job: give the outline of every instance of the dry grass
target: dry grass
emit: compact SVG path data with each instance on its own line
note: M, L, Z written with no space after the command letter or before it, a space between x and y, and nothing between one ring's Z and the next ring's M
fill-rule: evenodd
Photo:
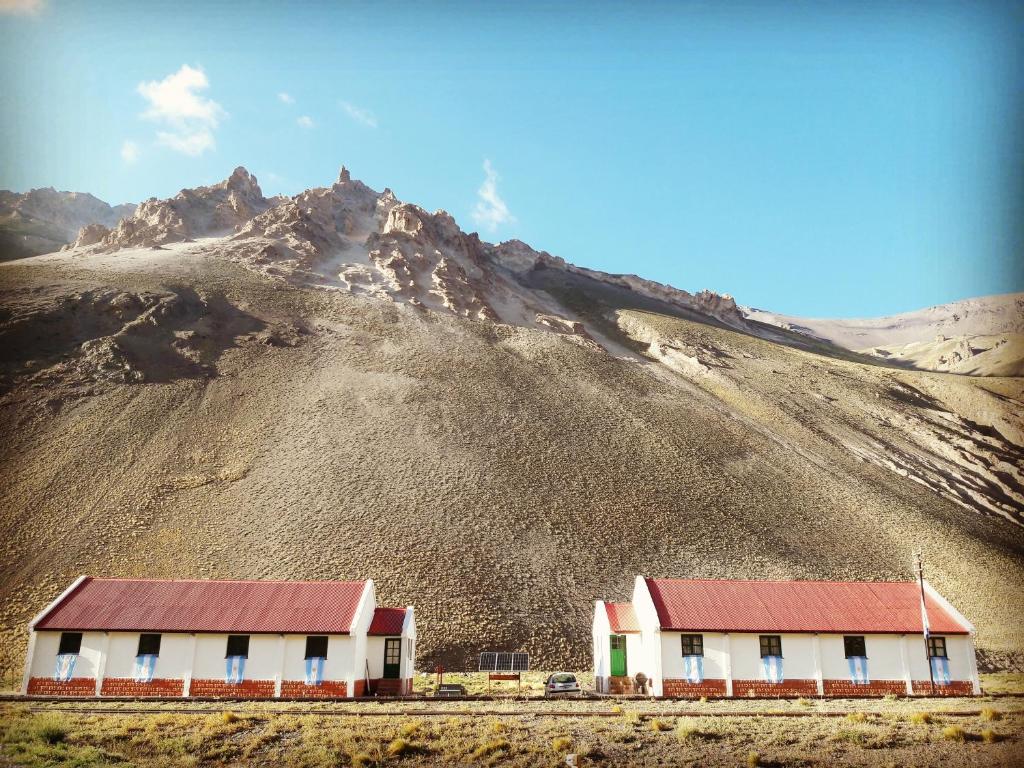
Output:
M948 741L952 741L963 742L967 740L968 734L964 728L958 725L947 725L942 730L942 738Z
M109 703L107 716L75 714L73 704L57 705L35 715L24 706L0 705L0 763L38 768L57 765L97 768L116 762L142 768L190 768L239 763L271 768L334 768L338 766L450 766L464 764L522 768L560 763L563 755L575 751L584 765L609 766L699 764L724 768L746 763L749 753L756 753L759 764L841 765L849 763L877 768L890 764L929 767L1012 763L1010 756L1020 749L1024 702L1003 700L1001 734L988 729L973 737L964 729L962 741L953 729L965 720L942 715L949 708L978 708L971 700L944 702L939 714L915 725L908 720L926 701L846 701L842 705L867 715L863 720L820 716L816 713L800 718L730 716L729 712L752 707L751 701L709 702L699 716L677 717L679 703L642 701L618 703L624 712L617 717L553 717L546 713L567 706L560 702L432 703L424 712L446 712L442 715L404 714L369 718L366 705L337 703L312 706L335 715L288 714L311 706L281 702L236 704L218 714L188 714L189 706L154 704L152 715L116 714L125 704ZM807 709L794 702L759 702L765 709L808 713ZM609 711L608 702L573 702L578 712ZM507 714L472 715L481 707L507 710Z
M984 706L980 712L980 718L984 721L994 722L1001 720L1003 715L999 710L989 706Z

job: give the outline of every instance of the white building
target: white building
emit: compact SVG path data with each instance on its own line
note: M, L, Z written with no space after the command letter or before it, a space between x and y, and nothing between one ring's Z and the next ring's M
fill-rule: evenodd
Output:
M649 694L672 697L731 696L785 696L926 695L932 692L942 695L980 694L972 625L925 581L925 600L930 634L927 650L922 622L921 589L917 582L876 582L748 581L653 579L637 576L630 603L596 602L593 629L595 683L600 693L631 693L638 672L649 678Z
M207 697L252 698L327 698L412 693L416 632L413 608L377 607L373 580L304 582L101 579L82 576L32 621L22 690L29 695Z

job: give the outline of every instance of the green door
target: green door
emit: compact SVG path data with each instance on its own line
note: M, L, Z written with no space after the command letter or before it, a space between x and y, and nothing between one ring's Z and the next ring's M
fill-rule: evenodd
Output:
M383 677L386 679L398 679L400 675L401 651L401 638L386 638L384 652Z
M626 639L626 635L610 635L610 672L611 676L625 676L627 672Z

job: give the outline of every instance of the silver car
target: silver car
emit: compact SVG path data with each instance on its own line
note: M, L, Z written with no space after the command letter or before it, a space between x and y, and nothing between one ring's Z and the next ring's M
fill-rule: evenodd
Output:
M575 675L571 673L563 672L557 672L549 676L545 683L544 696L548 697L560 695L580 695L582 691Z

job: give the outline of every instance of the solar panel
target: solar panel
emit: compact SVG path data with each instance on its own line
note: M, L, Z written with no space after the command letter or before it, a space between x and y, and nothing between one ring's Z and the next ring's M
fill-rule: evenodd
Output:
M529 670L529 657L528 653L508 652L486 652L480 654L479 671L484 672L524 672Z

